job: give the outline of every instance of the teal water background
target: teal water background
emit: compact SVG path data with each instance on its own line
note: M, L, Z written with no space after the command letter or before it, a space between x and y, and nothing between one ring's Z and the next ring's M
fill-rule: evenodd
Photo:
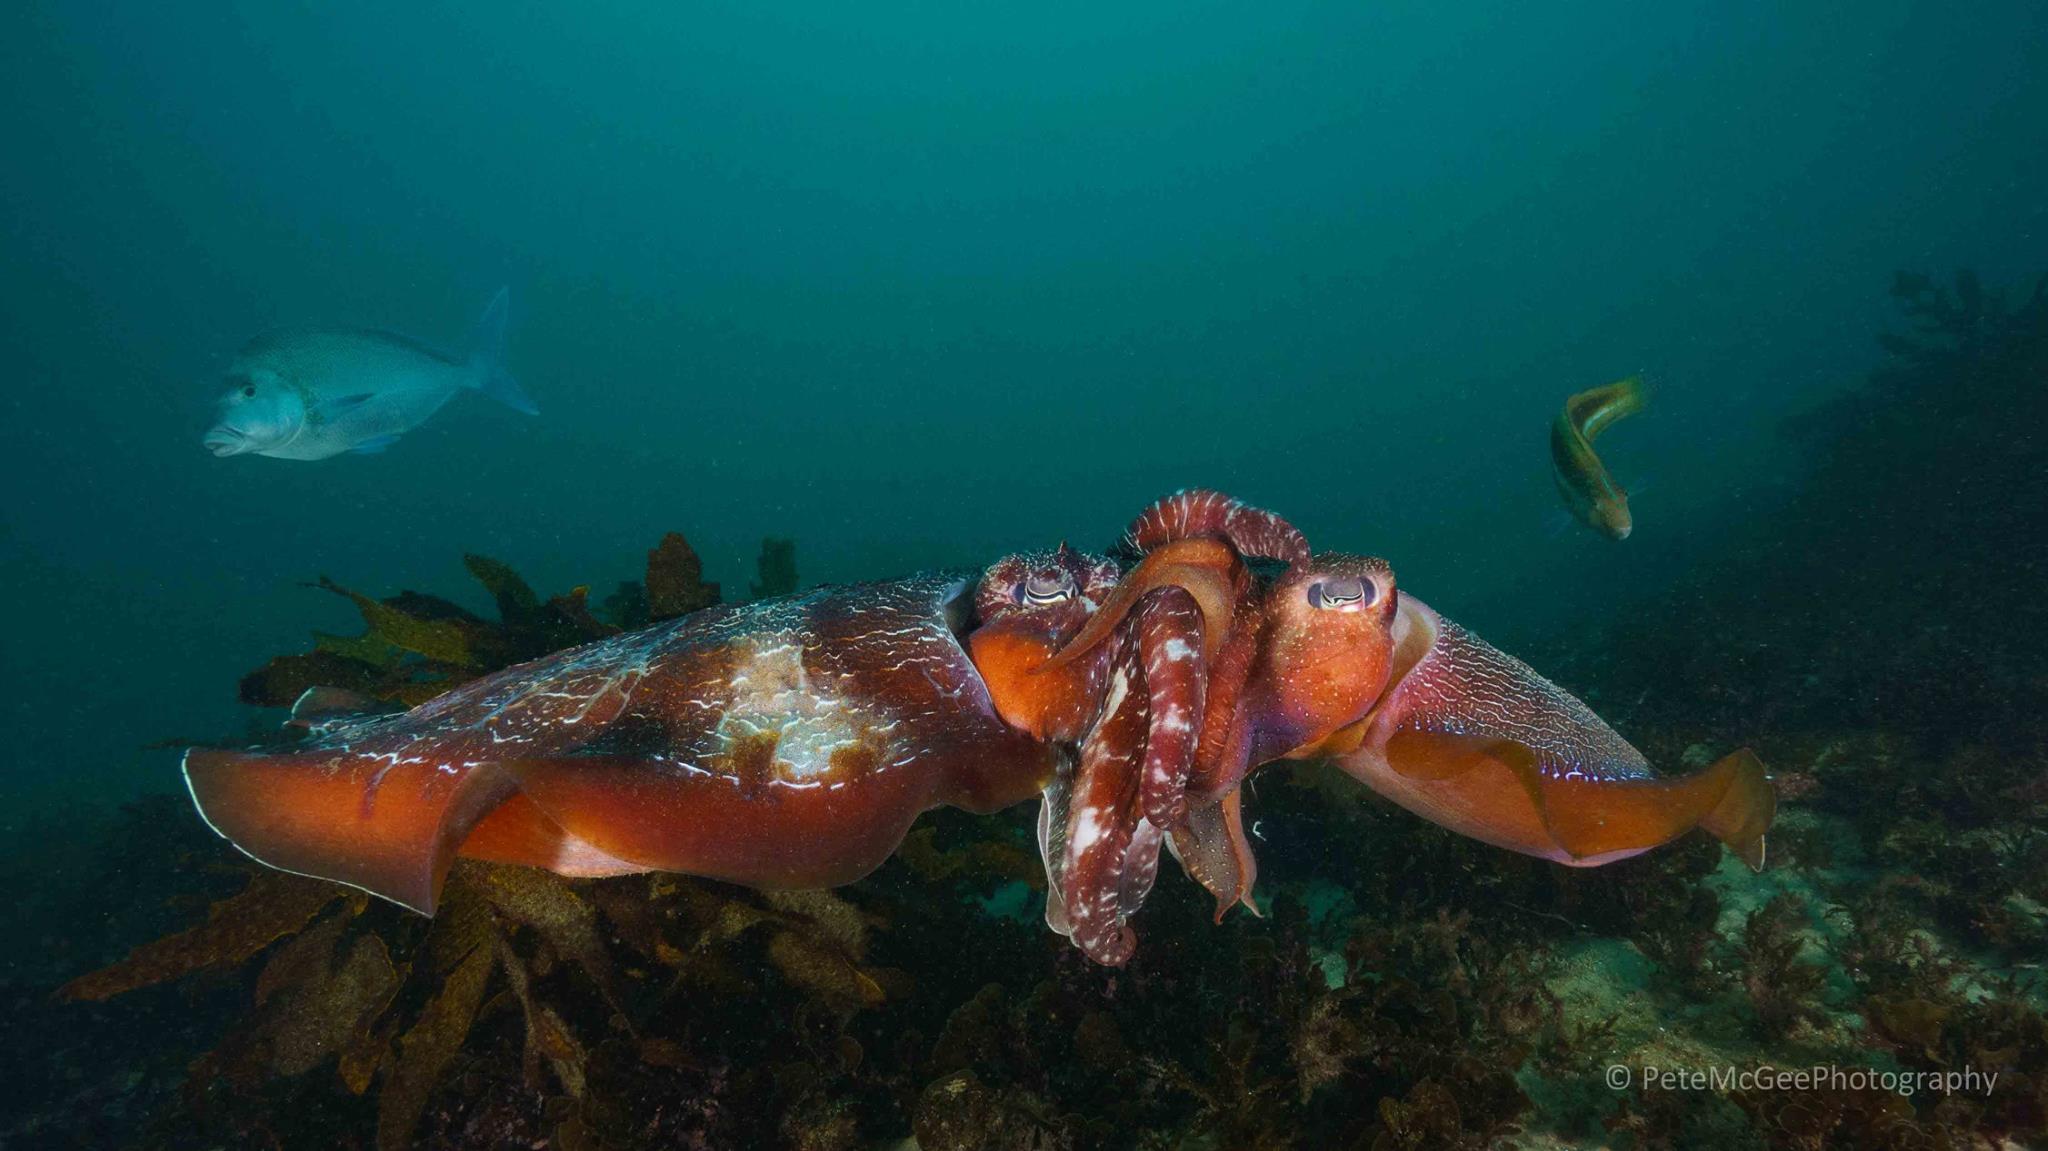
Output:
M7 613L0 667L0 794L13 814L176 787L174 755L142 744L239 731L238 674L349 619L346 606L298 585L323 573L368 591L461 590L465 549L505 558L548 591L627 578L661 531L684 530L731 592L743 591L761 535L795 536L805 582L885 577L1066 539L1100 547L1148 500L1183 485L1215 486L1287 513L1322 547L1387 554L1409 590L1503 641L1600 619L1692 564L1793 474L1779 423L1863 377L1893 268L1977 267L1990 283L2027 283L2048 261L2048 10L2036 3L1676 4L564 5L63 4L24 0L0 24L0 590ZM371 324L455 344L498 284L514 291L512 368L545 411L535 420L465 397L385 455L314 463L211 458L198 447L219 371L247 337L278 324ZM1563 395L1641 369L1659 382L1651 409L1601 444L1638 496L1636 536L1620 547L1556 525L1543 434Z

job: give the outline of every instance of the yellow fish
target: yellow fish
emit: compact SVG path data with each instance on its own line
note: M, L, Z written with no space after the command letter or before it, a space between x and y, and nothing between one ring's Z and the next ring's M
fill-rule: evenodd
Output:
M1626 539L1633 529L1626 490L1615 482L1591 445L1601 432L1614 422L1642 410L1646 400L1646 388L1641 376L1633 376L1570 396L1552 426L1550 439L1554 479L1565 505L1575 518L1614 540Z

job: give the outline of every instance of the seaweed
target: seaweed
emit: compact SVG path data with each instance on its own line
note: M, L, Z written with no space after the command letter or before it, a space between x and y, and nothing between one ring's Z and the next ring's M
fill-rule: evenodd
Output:
M241 680L240 699L253 707L290 707L311 687L341 688L366 698L412 707L469 680L507 666L651 622L678 617L719 603L718 585L702 581L702 564L682 534L669 533L649 554L644 583L621 583L596 612L590 607L588 587L580 587L543 600L519 574L502 561L474 553L464 555L465 567L495 602L499 619L489 622L448 599L407 590L381 600L343 586L323 576L313 586L351 601L366 629L355 637L316 633L313 651L276 657Z
M204 967L241 964L282 938L298 932L322 910L344 896L346 890L332 884L279 872L253 872L243 892L212 905L205 923L137 947L122 961L71 980L58 989L59 996L74 1000L100 1001L138 988L181 977Z
M1800 930L1807 918L1805 904L1796 895L1780 894L1747 916L1742 933L1741 954L1744 984L1759 1035L1767 1039L1781 1039L1797 1025L1821 1017L1822 1011L1814 998L1822 987L1825 971L1820 965L1800 958L1808 943Z
M718 603L720 596L718 584L703 582L701 561L682 534L672 532L667 534L649 554L644 585L649 618L656 622L688 614Z

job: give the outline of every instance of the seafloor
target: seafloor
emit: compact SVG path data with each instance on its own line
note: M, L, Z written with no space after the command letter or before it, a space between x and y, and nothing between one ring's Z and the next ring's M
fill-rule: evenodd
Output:
M1143 917L1139 957L1124 971L1095 969L1036 919L1042 882L1024 810L996 819L931 815L881 873L839 892L767 895L670 875L576 882L522 869L461 865L433 922L333 886L263 871L207 832L180 796L141 801L90 825L28 826L10 860L0 1145L11 1147L966 1148L1980 1148L2048 1145L2048 694L2041 562L2048 553L2048 297L2003 298L1965 274L1948 283L1901 275L1886 367L1862 389L1786 431L1805 480L1733 528L1711 562L1595 631L1556 635L1523 654L1591 701L1633 699L1626 732L1659 764L1698 764L1747 742L1775 769L1783 805L1767 873L1754 877L1702 835L1606 868L1578 872L1460 840L1313 768L1261 773L1256 794L1265 917L1210 922L1210 901L1191 884L1164 878ZM358 600L368 630L271 663L240 685L250 703L274 704L315 679L409 702L450 679L706 601L685 543L671 536L642 579L601 600L538 597L500 564L471 562L500 605L490 622L428 595ZM1651 1068L1716 1074L1813 1069L1996 1074L1955 1091L1853 1083L1649 1082ZM770 542L755 596L795 586L794 549Z

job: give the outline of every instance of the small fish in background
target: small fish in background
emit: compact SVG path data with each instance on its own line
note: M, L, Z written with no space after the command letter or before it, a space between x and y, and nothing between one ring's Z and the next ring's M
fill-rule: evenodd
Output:
M479 320L465 357L453 357L404 336L376 330L305 330L258 337L243 348L226 374L230 389L220 400L217 420L202 442L216 458L252 454L284 459L317 460L348 452L367 454L384 451L402 435L426 421L459 392L473 389L528 415L539 411L503 366L508 310L508 289L500 289Z
M1640 376L1631 376L1616 382L1571 395L1552 426L1550 440L1554 479L1568 511L1574 518L1615 541L1627 539L1633 527L1626 490L1616 483L1591 446L1600 433L1616 421L1641 411L1646 401L1646 385Z

